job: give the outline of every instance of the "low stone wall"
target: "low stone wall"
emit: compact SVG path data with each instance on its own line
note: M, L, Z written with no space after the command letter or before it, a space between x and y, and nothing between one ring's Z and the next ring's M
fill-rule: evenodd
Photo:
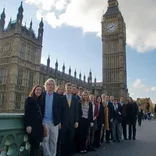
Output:
M23 118L23 114L7 113L0 113L0 156L29 156L30 146L29 141L28 143L28 138L26 134L24 129Z

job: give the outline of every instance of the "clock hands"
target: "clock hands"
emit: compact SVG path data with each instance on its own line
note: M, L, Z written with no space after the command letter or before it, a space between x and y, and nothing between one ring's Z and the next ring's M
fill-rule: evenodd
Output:
M115 30L116 26L116 24L115 23L111 23L107 25L107 31L110 32Z
M109 27L108 30L109 30L115 26L113 25Z

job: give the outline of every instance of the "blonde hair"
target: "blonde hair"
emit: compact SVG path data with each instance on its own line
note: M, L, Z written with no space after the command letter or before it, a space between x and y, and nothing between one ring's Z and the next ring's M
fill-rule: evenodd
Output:
M65 86L66 89L69 85L70 86L72 87L72 84L71 83L67 83Z
M88 91L83 91L82 96L82 105L85 101L83 97L85 93L86 95L87 93L88 99L87 97L87 102L89 102L89 98Z
M56 87L55 92L58 93L58 91L60 88L64 89L62 85L60 85Z
M45 89L46 90L47 90L46 86L48 85L46 84L50 84L48 83L53 82L54 86L54 90L55 89L56 83L54 79L50 78L48 79L47 79L44 85Z

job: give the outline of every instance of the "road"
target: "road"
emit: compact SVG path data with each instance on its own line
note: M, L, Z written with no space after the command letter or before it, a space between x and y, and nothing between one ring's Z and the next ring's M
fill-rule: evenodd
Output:
M105 144L105 149L101 148L94 152L90 152L86 154L83 155L86 156L124 156L155 156L156 154L156 121L152 121L154 120L150 121L143 121L142 126L140 127L137 126L137 133L136 140L123 140L119 143L115 143ZM76 155L79 156L80 156L80 154Z

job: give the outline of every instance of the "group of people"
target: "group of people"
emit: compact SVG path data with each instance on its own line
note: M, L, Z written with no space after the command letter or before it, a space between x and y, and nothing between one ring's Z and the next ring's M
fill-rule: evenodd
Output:
M38 85L33 88L25 102L24 126L28 135L29 141L31 145L30 156L39 156L39 151L40 145L42 142L43 152L43 156L70 156L78 152L82 154L86 153L89 151L94 151L98 148L103 145L104 139L108 144L111 140L114 142L120 142L122 138L122 132L123 134L123 139L127 140L136 139L136 124L138 111L138 107L136 103L130 97L127 104L122 96L119 100L111 96L103 94L99 96L96 96L85 90L81 87L78 88L75 84L67 83L65 87L61 86L56 87L55 80L50 78L45 82L44 89L42 86ZM127 133L127 124L128 128L129 133Z

